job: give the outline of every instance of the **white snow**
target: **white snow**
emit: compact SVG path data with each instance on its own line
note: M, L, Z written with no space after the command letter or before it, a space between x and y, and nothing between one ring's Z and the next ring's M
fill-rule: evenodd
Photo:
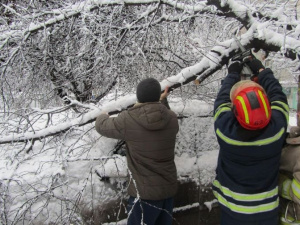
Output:
M284 7L279 7L278 9L273 12L272 16L273 18L277 18L282 21L285 21L286 17L284 14Z
M0 152L0 179L4 187L9 187L9 193L14 203L9 206L10 212L9 217L19 216L27 210L25 202L29 199L36 199L31 209L43 208L46 204L50 215L60 214L61 210L68 212L68 205L62 206L60 200L54 201L48 204L44 197L53 192L57 199L68 199L72 202L80 196L80 207L91 208L91 201L95 205L101 205L105 208L112 200L117 201L122 193L126 193L126 187L122 186L128 174L126 158L112 153L117 140L102 137L94 130L94 124L84 125L79 131L75 129L65 133L64 142L60 144L61 140L48 142L46 147L43 142L36 141L31 151L27 155L20 144L14 146L6 145ZM169 98L170 106L175 113L187 117L179 120L180 128L175 149L175 161L177 168L179 180L190 179L203 185L210 185L214 179L218 153L218 146L213 126L212 105L195 99L188 99L184 102L171 94ZM105 109L112 110L117 108L122 109L127 105L135 102L135 95L131 95L131 98L114 101L101 102L103 106L102 110L93 110L78 120L88 120ZM296 126L296 114L292 111L290 119L290 126ZM51 217L45 219L41 213L37 219L49 222ZM110 182L103 181L99 178L110 177ZM37 126L44 127L45 123L36 123ZM68 123L75 123L69 121L78 121L70 118ZM59 116L53 118L60 122ZM212 203L205 203L210 208ZM56 131L50 127L50 132ZM186 207L196 207L194 204ZM26 148L30 147L29 143Z
M31 209L47 208L50 216L46 218L40 214L36 219L45 223L50 221L63 210L67 213L69 209L67 205L61 205L60 199L69 200L74 203L80 195L80 207L91 207L91 201L95 205L101 205L105 208L107 204L120 198L120 194L126 192L126 187L122 187L123 179L128 176L127 166L125 157L113 154L113 150L117 140L102 137L94 130L94 124L88 124L77 130L76 126L59 139L45 143L36 141L28 155L23 149L22 144L6 145L0 151L0 180L4 181L2 186L8 188L13 204L9 206L9 217L21 216L27 209L25 202L29 199L35 199ZM179 121L180 129L177 139L175 163L178 169L178 180L189 177L197 182L208 183L212 181L216 164L217 150L217 145L213 140L215 136L213 130L212 105L198 100L188 100L184 102L178 98L170 96L169 101L171 108L179 115L183 115L189 117ZM81 121L86 121L102 112L118 109L122 109L129 104L133 104L136 100L135 94L130 97L112 101L108 98L103 102L101 110L90 108L90 112L78 118L73 118L65 119L69 116L64 113L55 114L52 120L53 126L48 128L48 132L56 132L56 127L63 127L67 124L77 124ZM45 131L45 118L41 117L41 122L35 124L37 132L31 134L35 135ZM55 196L48 205L45 198L52 192ZM100 180L100 177L111 177L109 182ZM60 109L56 109L44 111L36 110L38 113L55 111ZM65 117L60 119L59 115ZM30 147L29 143L26 148Z
M63 212L67 215L75 214L73 203L77 203L80 210L92 211L91 206L98 205L104 208L113 200L118 200L127 189L123 186L124 178L128 176L126 157L112 154L117 140L101 137L94 129L94 124L82 125L96 118L99 114L115 111L120 111L137 102L135 94L131 94L115 100L107 99L96 106L91 104L80 106L91 110L79 116L61 113L62 119L57 116L52 118L53 126L45 128L47 118L41 117L39 121L33 124L33 128L19 135L15 135L8 131L0 137L0 142L26 138L40 138L31 147L31 143L2 145L0 151L0 189L2 196L9 196L9 203L5 207L8 212L7 216L10 220L21 218L25 210L32 210L32 218L40 221L45 224L55 218ZM175 162L177 167L179 180L188 178L205 185L209 184L214 180L218 154L218 146L213 128L212 105L198 100L187 99L186 101L170 96L170 107L180 116L189 116L179 121L180 129L177 137ZM248 15L252 24L246 33L238 37L243 46L247 44L255 37L277 46L282 46L282 50L290 48L300 55L299 41L300 27L299 21L289 21L295 25L294 38L279 33L272 29L273 22L260 22L251 18L248 7L233 0L221 0L221 7L229 6L237 16L243 19ZM80 12L87 13L93 6L104 4L145 3L154 1L146 0L88 0L74 5L61 11L52 11L58 15L40 23L32 22L22 30L1 32L0 39L4 44L11 37L18 38L29 32L44 28L44 26L55 23ZM233 38L220 43L211 50L221 53L219 55L211 51L197 63L181 70L176 74L161 81L162 89L177 83L183 83L189 78L202 72L216 68L222 57L239 48ZM205 0L196 5L182 4L172 0L165 0L164 2L179 9L195 12L210 8L205 6ZM274 11L271 16L278 17L281 24L287 23L287 19L282 13L285 8L281 7ZM291 112L289 128L297 125L296 114ZM194 204L174 209L174 211L180 211L199 206L198 202ZM45 141L44 137L51 134L60 132L72 128L68 131ZM35 112L46 113L62 110L61 107L49 110L43 110L35 109ZM151 5L140 17L145 17L157 6ZM19 125L16 121L9 120L9 126L15 127ZM204 203L210 210L215 201ZM38 215L39 208L46 210L44 216ZM107 181L101 180L98 175L103 178L107 177L114 178ZM122 220L116 224L126 224L126 220ZM127 23L126 27L130 29L132 25ZM74 101L74 104L81 104Z
M219 200L215 199L209 202L204 202L204 204L209 210L209 212L212 210L213 204L218 203L218 201Z

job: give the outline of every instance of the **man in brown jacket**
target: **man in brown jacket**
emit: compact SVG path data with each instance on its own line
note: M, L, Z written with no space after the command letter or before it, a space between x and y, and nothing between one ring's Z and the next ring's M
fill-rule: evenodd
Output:
M281 197L281 203L280 201L281 209L281 225L293 225L300 224L300 127L296 126L295 127L291 127L289 135L286 141L287 145L283 148L281 156L280 167L279 193Z
M174 152L176 136L179 129L178 121L176 114L169 109L167 102L168 88L161 95L161 87L159 82L152 78L147 78L138 84L136 92L138 103L126 111L121 112L117 117L110 117L106 114L100 115L96 121L96 128L97 132L106 137L125 140L127 147L126 157L130 175L129 180L128 192L129 196L128 207L128 225L138 225L142 224L153 225L172 225L173 197L177 190L177 173L174 159L175 155Z

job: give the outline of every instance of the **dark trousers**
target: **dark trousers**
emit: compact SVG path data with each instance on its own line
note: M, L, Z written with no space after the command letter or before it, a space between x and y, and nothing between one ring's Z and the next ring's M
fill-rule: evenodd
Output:
M127 225L139 225L143 224L152 225L172 225L172 221L173 217L172 218L173 204L173 198L170 198L162 200L156 201L137 199L133 197L130 196L127 207L128 216L128 220Z
M278 217L276 216L265 220L259 221L241 221L236 219L232 217L226 213L222 211L221 212L221 221L220 225L278 225ZM254 215L253 217L255 217Z

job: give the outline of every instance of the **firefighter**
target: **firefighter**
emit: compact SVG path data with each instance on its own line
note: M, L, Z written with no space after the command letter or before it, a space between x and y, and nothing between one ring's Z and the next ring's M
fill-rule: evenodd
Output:
M286 140L287 145L283 148L281 157L280 166L279 192L280 196L281 212L281 225L293 225L300 224L300 159L300 127L295 126L291 127L289 135Z
M232 63L228 68L228 74L223 82L214 104L215 133L220 147L216 172L216 177L213 183L213 192L219 203L221 208L221 225L251 225L255 224L266 225L273 225L278 224L279 203L278 190L278 176L281 151L285 141L289 115L289 110L286 95L282 92L282 88L277 79L276 80L271 69L265 68L259 60L255 59L249 62L249 66L253 72L257 77L256 82L250 80L240 81L240 74L244 65L237 61Z

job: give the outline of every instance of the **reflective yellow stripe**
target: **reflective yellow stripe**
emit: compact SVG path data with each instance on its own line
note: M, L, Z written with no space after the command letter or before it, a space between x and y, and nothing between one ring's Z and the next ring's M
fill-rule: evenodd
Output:
M281 217L281 220L280 225L291 225L291 223L286 221L284 217Z
M289 107L286 103L279 101L274 101L271 103L276 103L282 105L287 113L288 111L289 113Z
M284 181L282 185L282 188L281 195L283 198L291 200L290 192L292 181L293 180L288 179L284 180Z
M287 222L285 222L284 218L282 218L280 224L281 225L291 225L291 223Z
M218 110L221 108L225 107L229 107L230 109L231 105L231 102L226 102L228 103L223 103L217 107L217 111Z
M227 107L222 107L224 108L219 109L216 113L214 117L214 120L216 120L218 116L222 113L227 111L231 111L231 108Z
M218 128L216 131L217 136L222 139L226 143L238 146L257 146L266 145L276 141L280 139L285 132L285 130L286 129L282 128L281 129L277 134L272 137L264 139L251 142L244 142L236 140L234 140L225 136Z
M285 115L287 123L289 122L289 113L285 111L285 110L278 106L271 106L271 110L272 109L280 111Z
M292 191L295 196L299 199L300 199L300 183L295 179L293 179L292 184Z
M281 219L280 225L299 225L300 223L300 221L295 219L295 218L290 217L292 216L287 216L286 220L284 214L283 216L282 214Z
M269 118L269 112L267 106L267 104L265 100L261 91L259 90L258 89L258 93L260 97L263 104L266 115L266 118Z
M245 122L245 123L249 124L249 117L247 108L244 100L241 96L237 96L236 99L238 99L240 102L242 106L244 112Z
M218 107L214 116L214 120L216 120L220 114L227 111L231 111L231 103L224 103L222 104Z
M217 199L218 199L219 203L223 205L233 211L239 213L248 214L252 214L266 212L273 210L277 208L279 204L279 200L278 197L276 201L270 203L253 206L245 206L236 204L228 201L216 191L213 191L214 194Z
M213 185L219 189L224 195L232 198L239 201L245 201L249 202L254 201L259 201L273 197L277 195L278 193L278 187L274 188L273 190L256 194L243 194L231 191L231 190L226 187L223 187L216 179L213 183Z
M289 120L289 108L288 104L285 103L280 101L273 101L272 104L274 103L279 104L284 108L282 108L278 106L274 106L276 105L271 106L271 108L282 112L285 116L288 124Z

